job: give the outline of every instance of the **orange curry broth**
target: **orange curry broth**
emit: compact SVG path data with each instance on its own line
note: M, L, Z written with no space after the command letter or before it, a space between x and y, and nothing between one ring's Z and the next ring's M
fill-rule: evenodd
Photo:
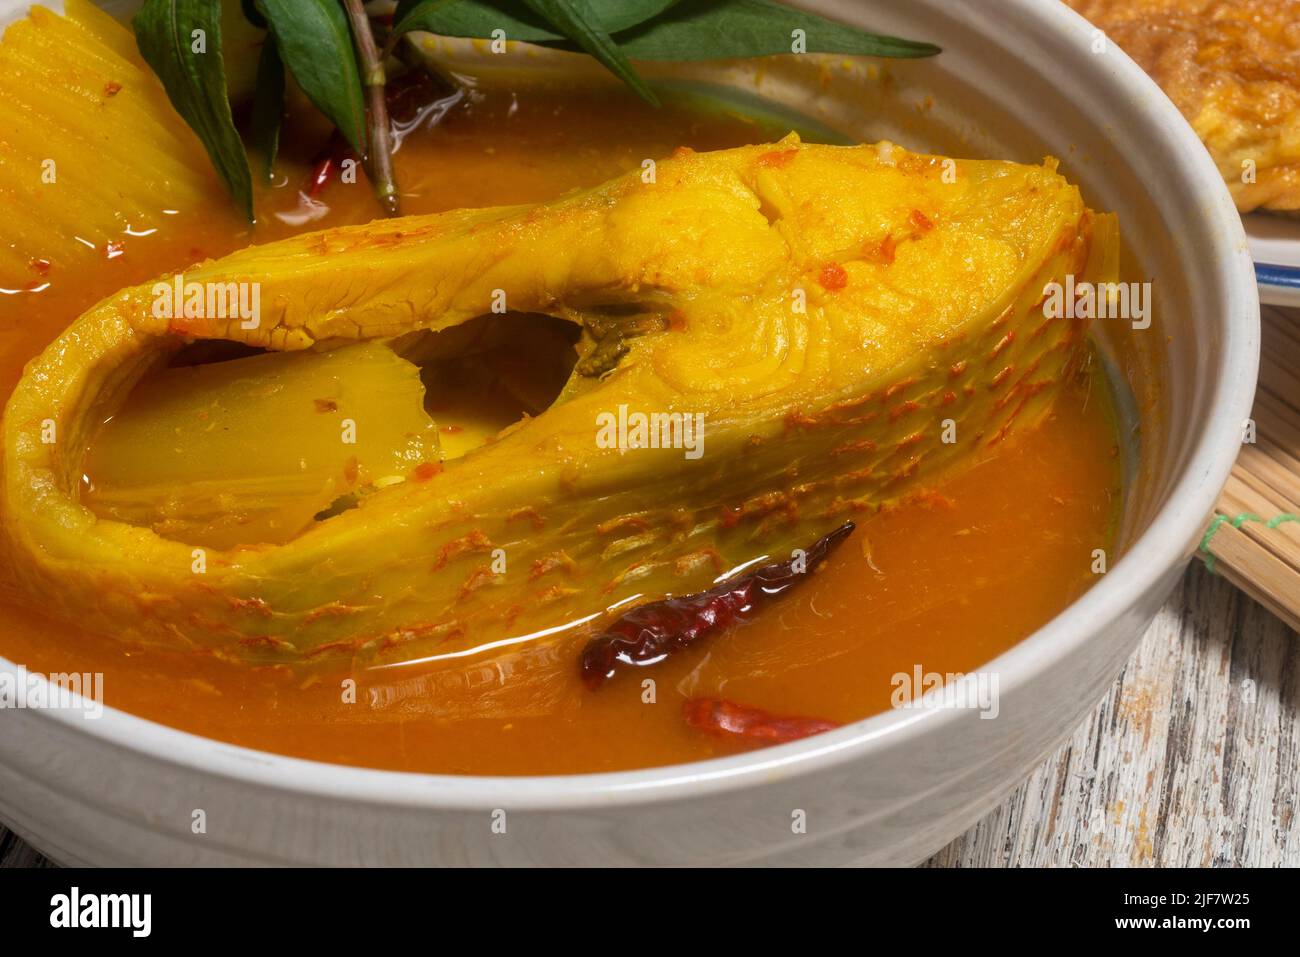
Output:
M471 678L436 693L464 699L434 703L418 691L421 665L374 671L304 673L235 665L202 653L133 647L46 617L25 602L14 581L10 555L0 570L0 654L37 672L103 672L105 704L193 733L298 757L392 769L479 774L538 774L618 770L703 759L753 746L688 728L680 710L687 696L715 696L778 713L847 722L887 709L896 672L968 672L1016 643L1082 593L1093 580L1091 550L1109 545L1118 508L1119 475L1114 428L1100 381L1085 377L1065 388L1051 417L1039 430L998 447L993 456L908 502L868 518L819 574L759 617L643 673L621 674L597 692L579 682L575 660L586 635L563 636L546 666L503 680L488 656ZM739 116L668 106L658 112L626 98L478 95L456 102L439 126L410 134L395 159L406 213L545 200L577 187L593 185L683 145L701 150L768 141L783 133ZM370 220L377 212L367 184L330 184L321 195L330 211L309 224L293 227L272 214L293 212L308 178L310 153L323 139L317 120L300 118L285 133L290 149L279 165L279 184L259 192L261 221L254 231L233 214L226 196L215 194L207 208L181 211L152 237L126 237L121 254L73 276L51 270L47 289L0 301L0 388L7 397L25 364L87 307L119 288L243 246L311 229ZM656 702L643 703L642 677L656 678ZM356 703L345 702L341 683L356 678Z

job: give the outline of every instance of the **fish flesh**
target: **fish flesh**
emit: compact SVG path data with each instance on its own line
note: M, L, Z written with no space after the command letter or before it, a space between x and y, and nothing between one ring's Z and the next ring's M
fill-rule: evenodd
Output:
M433 654L455 656L545 637L635 603L697 592L760 557L779 561L847 519L915 493L944 472L974 464L1011 436L1033 428L1086 354L1087 319L1044 316L1045 290L1051 282L1113 282L1120 254L1116 217L1092 212L1051 160L1039 166L922 155L889 143L844 147L805 144L793 135L780 142L700 154L685 150L592 189L545 204L461 210L330 229L246 249L119 292L84 313L30 365L4 411L4 527L20 556L25 587L50 610L130 641L199 648L242 662L307 662L347 656L382 662ZM282 541L213 546L166 537L154 528L98 514L82 499L86 455L98 429L138 386L196 343L224 341L268 352L312 354L385 345L414 362L456 338L458 328L530 321L571 323L577 342L573 367L554 402L463 454L422 463ZM162 289L192 287L257 287L260 316L158 305ZM286 440L273 419L247 429L245 456ZM378 425L363 415L354 423L360 436Z

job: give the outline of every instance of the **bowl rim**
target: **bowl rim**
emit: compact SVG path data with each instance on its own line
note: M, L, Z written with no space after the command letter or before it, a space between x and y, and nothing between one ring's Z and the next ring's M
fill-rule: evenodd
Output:
M101 746L269 792L393 807L475 811L507 804L514 812L604 809L655 802L693 799L819 771L865 756L879 748L903 745L962 718L957 709L890 710L805 740L702 761L625 771L540 776L476 776L385 770L316 761L247 748L172 728L105 705L99 720L88 720L76 710L37 710L38 720L53 720L63 732L88 734ZM1081 56L1074 82L1100 84L1114 95L1139 94L1153 121L1148 148L1157 142L1199 198L1198 211L1215 241L1214 248L1199 250L1219 275L1223 289L1220 316L1223 346L1214 370L1219 380L1206 401L1211 407L1182 472L1148 526L1103 578L1032 634L981 666L982 671L997 670L1003 694L1029 681L1128 612L1170 570L1186 560L1216 502L1239 448L1239 430L1252 405L1259 354L1259 298L1244 228L1222 178L1200 140L1156 84L1117 47L1112 57ZM1002 0L1002 13L1061 36L1094 29L1067 5L1036 0ZM0 672L28 681L26 669L0 656Z

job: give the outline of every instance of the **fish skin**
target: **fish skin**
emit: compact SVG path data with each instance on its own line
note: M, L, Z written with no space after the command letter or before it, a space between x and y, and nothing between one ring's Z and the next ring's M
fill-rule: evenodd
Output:
M905 495L943 471L976 461L1015 430L1032 429L1082 354L1087 321L1043 317L1043 287L1067 274L1098 280L1118 257L1114 217L1095 215L1053 167L915 155L891 144L838 147L803 144L792 136L779 143L660 160L653 184L636 172L551 204L459 211L327 230L248 249L185 271L185 281L261 282L263 314L259 328L244 331L237 321L157 319L150 312L152 282L124 290L85 313L29 367L5 410L4 527L22 556L27 589L56 611L131 641L200 648L237 660L302 662L345 656L378 660L471 653L472 648L577 621L618 603L697 591L757 555L786 556L832 524ZM631 338L618 365L600 380L573 381L555 405L427 478L387 488L286 544L208 551L197 574L194 549L136 527L97 518L74 499L90 427L144 374L194 338L226 338L281 351L446 328L487 313L499 288L512 310L579 320L593 308L631 307L672 317L663 330ZM624 404L632 411L705 414L705 453L692 462L678 449L601 449L595 443L597 417ZM944 419L955 422L958 442L939 439ZM58 426L56 444L39 439L46 419ZM490 571L495 548L505 551L506 573Z

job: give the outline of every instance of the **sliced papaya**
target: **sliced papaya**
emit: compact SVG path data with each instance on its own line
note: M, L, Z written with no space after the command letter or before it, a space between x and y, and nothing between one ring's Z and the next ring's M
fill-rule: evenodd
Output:
M208 546L287 542L305 529L317 514L408 478L422 465L440 463L437 427L424 410L419 370L381 343L365 342L326 352L269 353L169 369L143 382L94 438L86 460L84 502L100 517L148 526L166 538Z

